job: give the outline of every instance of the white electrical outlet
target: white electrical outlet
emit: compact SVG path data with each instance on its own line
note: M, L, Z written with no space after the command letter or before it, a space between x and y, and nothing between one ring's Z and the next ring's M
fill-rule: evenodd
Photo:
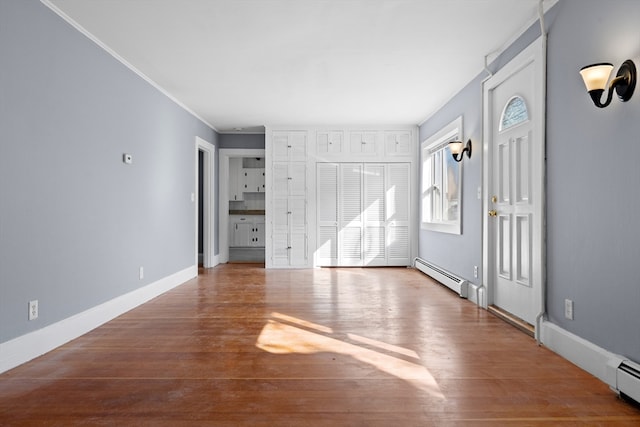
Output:
M139 267L139 280L145 279L144 278L144 267L140 266L142 267Z
M28 320L34 320L38 318L38 300L33 300L28 302Z
M474 278L478 278L478 266L474 266Z
M569 299L565 299L565 318L571 320L575 319L574 318L573 307L573 301Z

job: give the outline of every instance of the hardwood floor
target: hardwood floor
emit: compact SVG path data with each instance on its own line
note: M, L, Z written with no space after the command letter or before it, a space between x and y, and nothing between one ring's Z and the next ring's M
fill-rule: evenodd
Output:
M206 270L198 277L91 332L31 362L0 375L0 426L44 425L173 426L409 426L598 425L607 426L640 425L640 410L616 397L606 385L543 347L538 347L532 338L411 269L397 268L266 271L258 265L229 264Z

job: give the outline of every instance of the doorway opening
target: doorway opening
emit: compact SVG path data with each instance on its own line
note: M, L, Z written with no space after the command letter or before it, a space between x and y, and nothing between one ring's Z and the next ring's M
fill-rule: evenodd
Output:
M220 149L219 154L220 186L219 191L219 262L253 262L264 263L266 239L265 232L265 205L266 173L264 167L265 149Z

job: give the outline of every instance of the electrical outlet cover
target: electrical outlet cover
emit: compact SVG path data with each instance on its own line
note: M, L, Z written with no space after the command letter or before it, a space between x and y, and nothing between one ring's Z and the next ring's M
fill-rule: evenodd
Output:
M28 302L28 319L30 320L34 320L38 318L38 300L33 300Z

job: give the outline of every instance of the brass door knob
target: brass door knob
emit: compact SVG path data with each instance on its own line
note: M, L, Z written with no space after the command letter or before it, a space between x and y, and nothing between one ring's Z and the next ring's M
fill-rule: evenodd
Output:
M495 210L490 210L488 214L490 215L488 216L495 217L497 216L497 211Z

